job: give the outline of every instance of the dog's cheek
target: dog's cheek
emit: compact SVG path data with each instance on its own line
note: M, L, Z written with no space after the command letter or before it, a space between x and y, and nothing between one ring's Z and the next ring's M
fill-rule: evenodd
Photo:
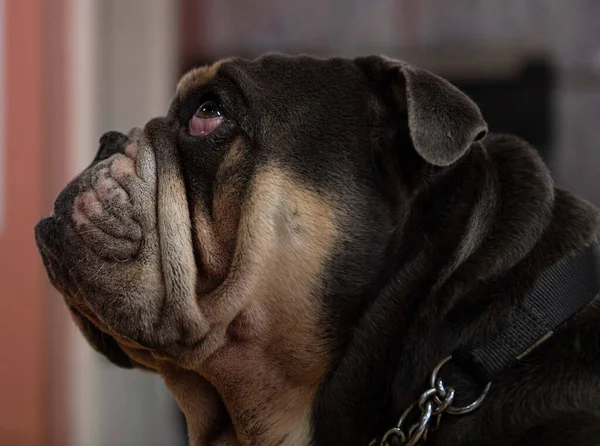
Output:
M184 154L183 172L186 178L190 213L192 222L194 247L200 266L200 275L197 287L198 294L203 295L213 290L224 281L229 271L237 240L240 215L244 200L244 196L252 170L247 145L241 137L235 137L228 146L221 148L222 156L215 163L215 173L207 176L196 165L198 160L189 154Z

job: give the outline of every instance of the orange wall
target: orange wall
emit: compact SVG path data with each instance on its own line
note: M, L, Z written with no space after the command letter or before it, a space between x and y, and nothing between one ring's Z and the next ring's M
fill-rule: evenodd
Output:
M6 219L3 232L0 236L0 444L10 446L31 446L44 444L46 403L44 390L46 368L44 352L44 307L45 279L34 243L33 226L43 211L42 131L43 127L42 28L43 0L5 0L5 142Z

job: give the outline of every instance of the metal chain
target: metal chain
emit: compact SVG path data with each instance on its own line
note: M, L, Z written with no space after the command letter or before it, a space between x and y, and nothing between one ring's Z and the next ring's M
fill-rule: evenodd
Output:
M451 356L441 361L435 368L432 374L429 388L421 394L418 400L406 409L395 426L387 431L379 442L379 446L391 446L390 441L393 437L403 446L416 446L427 440L428 433L436 430L439 426L443 414L461 415L475 410L481 403L487 394L490 387L490 382L486 385L480 397L475 401L463 407L456 407L452 405L455 397L455 389L444 386L442 379L438 375L442 367L451 360ZM418 415L417 419L407 430L405 425L410 414ZM368 446L377 446L377 439L374 439ZM434 425L430 424L434 420Z

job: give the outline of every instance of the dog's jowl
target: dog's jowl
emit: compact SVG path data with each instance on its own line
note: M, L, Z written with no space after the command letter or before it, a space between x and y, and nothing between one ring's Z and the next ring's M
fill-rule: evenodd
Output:
M167 115L150 120L142 129L104 134L94 162L60 193L51 216L40 220L34 233L47 272L89 343L118 366L146 369L161 374L187 418L190 445L366 445L375 444L476 445L600 445L600 317L592 295L571 312L570 302L584 295L574 286L552 298L534 295L554 269L596 243L600 220L597 209L555 186L547 168L529 144L512 136L490 134L478 108L465 94L434 74L399 61L378 57L323 59L269 55L254 60L230 59L191 71L180 81ZM511 345L506 341L524 319L546 330L539 337L529 328ZM451 410L477 400L489 380L489 391L473 411L453 415ZM438 371L448 389L429 385L435 366L453 354L453 358ZM463 366L460 351L468 351L487 376ZM421 398L404 423L384 439L404 411Z

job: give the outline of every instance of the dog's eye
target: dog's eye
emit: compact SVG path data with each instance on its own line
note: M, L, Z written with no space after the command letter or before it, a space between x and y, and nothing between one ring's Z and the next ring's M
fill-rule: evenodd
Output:
M194 136L203 136L208 134L215 130L223 121L223 113L221 108L215 101L206 101L198 108L194 115L190 120L188 125L189 133Z
M218 104L210 100L203 103L196 111L195 116L202 119L210 119L220 117L223 115L221 108Z

